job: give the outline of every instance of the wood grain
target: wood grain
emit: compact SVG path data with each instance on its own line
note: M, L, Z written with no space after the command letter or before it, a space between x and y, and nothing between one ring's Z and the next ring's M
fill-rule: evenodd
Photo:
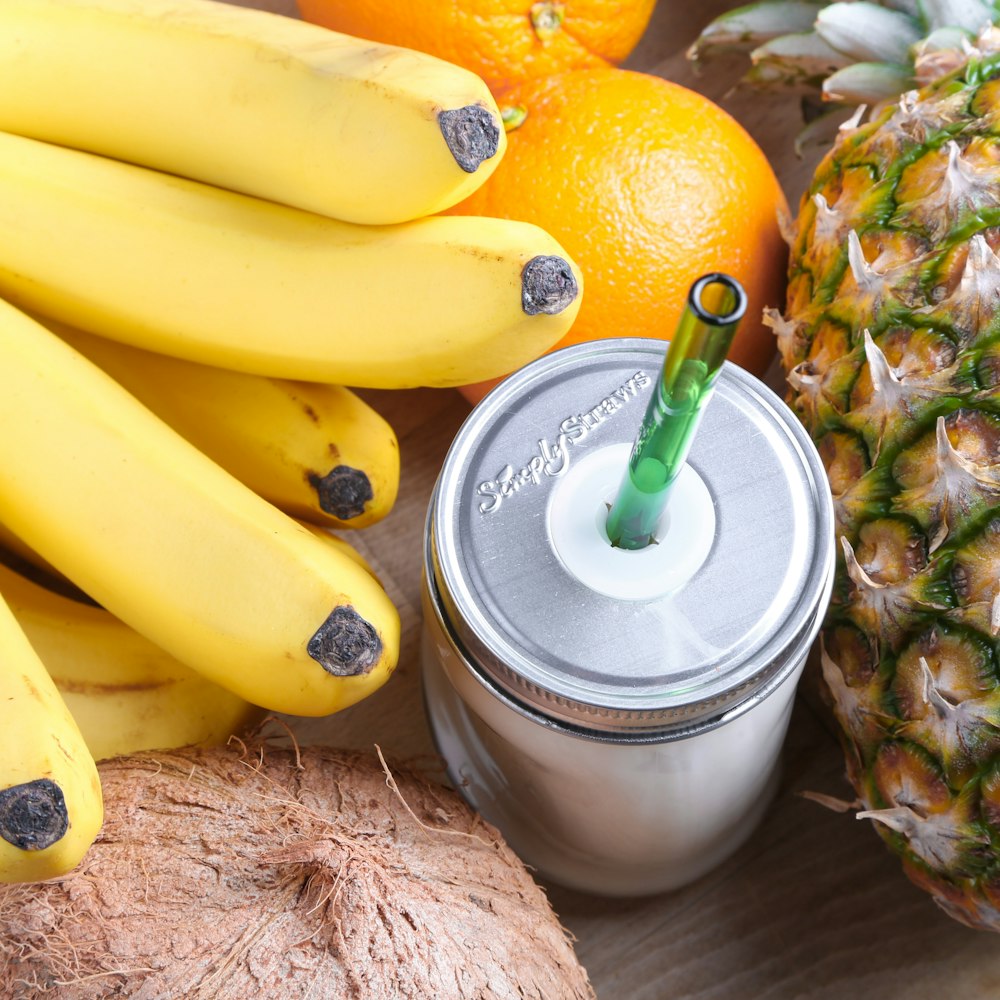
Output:
M1000 939L967 929L943 915L924 893L911 886L868 823L829 810L801 796L805 790L849 797L840 750L812 707L800 697L786 744L783 782L770 812L743 848L719 868L682 891L651 898L622 901L588 897L551 885L546 887L561 920L577 939L577 950L602 1000L852 1000L862 997L884 1000L988 999L1000 998ZM400 667L388 684L371 698L340 715L322 720L290 720L300 740L367 749L376 744L397 759L434 754L421 700L418 652L422 522L437 472L451 439L468 412L468 405L452 390L364 393L397 429L403 456L399 505L385 521L357 535L359 549L372 561L403 616L404 638ZM770 158L794 207L814 165L795 156L791 145L799 126L797 102L792 96L772 100L732 90L742 65L734 59L698 77L683 55L699 28L727 5L716 0L694 4L686 0L660 0L651 25L628 65L692 87L717 101L745 126ZM290 0L246 0L248 5L294 14Z

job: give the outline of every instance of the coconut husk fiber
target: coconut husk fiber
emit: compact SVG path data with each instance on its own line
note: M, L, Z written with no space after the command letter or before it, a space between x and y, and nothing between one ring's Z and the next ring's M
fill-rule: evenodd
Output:
M285 749L255 745L156 753L117 759L101 764L106 810L105 826L80 867L67 876L32 884L0 886L0 996L7 1000L47 997L69 1000L128 997L143 1000L477 1000L594 998L588 979L544 894L496 831L450 790L418 774L384 765L380 753L361 754L314 747Z

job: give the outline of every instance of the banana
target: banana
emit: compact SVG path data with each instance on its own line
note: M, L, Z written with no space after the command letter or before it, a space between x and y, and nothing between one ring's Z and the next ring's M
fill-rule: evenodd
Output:
M381 585L376 569L354 546L343 538L335 534L329 529L311 522L301 521L302 526L311 533L336 550L352 560L361 567Z
M56 568L45 560L4 524L0 521L0 563L16 566L19 570L30 567L33 577L41 576L64 585L72 586L59 572Z
M256 492L291 516L339 528L362 528L379 520L391 510L397 495L399 476L399 446L391 426L356 394L343 386L262 377L173 358L84 333L55 321L42 320L57 335L94 362L188 440Z
M0 132L0 294L21 307L139 347L213 365L272 376L375 388L458 385L503 375L543 353L567 332L579 308L580 275L551 236L529 223L478 217L435 216L393 226L357 226L71 149Z
M46 591L53 591L77 603L89 603L96 606L95 602L9 529L6 525L0 522L0 568L5 567L22 577L26 577ZM363 568L370 575L378 579L377 571L365 557L349 542L326 527L309 521L299 520L300 525L328 545Z
M484 182L504 155L506 139L499 111L485 84L471 72L424 54L365 41L276 14L208 0L4 0L0 7L0 128L140 164L363 225L393 223L432 214L458 202Z
M61 875L75 868L99 832L103 819L103 804L98 770L80 731L40 659L5 601L0 597L0 883L35 881Z
M302 715L327 715L364 697L386 681L398 658L399 617L387 594L364 568L264 501L157 418L111 378L37 322L5 302L0 302L0 465L0 520L98 603L192 669L251 702L270 710Z
M184 666L103 609L62 596L0 564L0 592L54 682L95 760L146 750L221 743L262 717L264 712Z

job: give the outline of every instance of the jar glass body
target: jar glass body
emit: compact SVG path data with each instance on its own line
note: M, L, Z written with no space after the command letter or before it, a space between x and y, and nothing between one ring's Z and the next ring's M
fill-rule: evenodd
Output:
M475 809L500 829L514 852L543 876L571 889L600 895L633 896L677 889L710 871L742 845L758 825L775 793L780 771L780 756L805 655L775 685L706 725L676 732L636 735L585 731L552 721L513 700L475 669L458 649L425 580L422 652L425 704L435 742L445 760L450 780Z

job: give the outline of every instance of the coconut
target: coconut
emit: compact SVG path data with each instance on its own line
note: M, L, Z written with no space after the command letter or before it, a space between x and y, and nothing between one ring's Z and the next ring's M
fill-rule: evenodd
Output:
M14 1000L50 996L65 1000L130 997L139 1000L423 1000L529 998L564 1000L594 997L588 979L544 894L498 833L450 790L419 771L388 768L380 754L257 746L175 751L119 758L101 764L106 816L104 828L81 865L69 875L38 883L0 886L0 996Z

